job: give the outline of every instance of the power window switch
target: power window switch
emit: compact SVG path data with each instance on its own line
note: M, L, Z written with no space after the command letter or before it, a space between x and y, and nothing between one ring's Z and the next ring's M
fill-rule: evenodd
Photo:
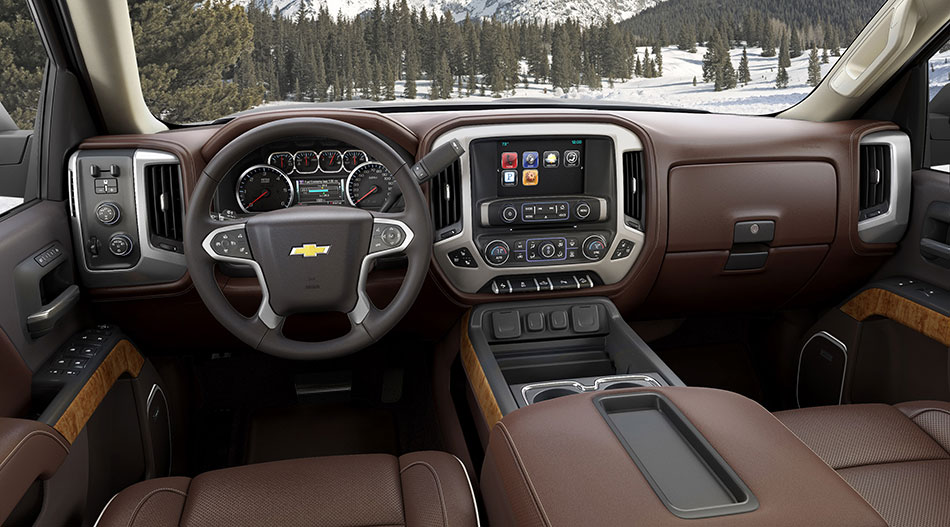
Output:
M68 376L78 376L80 372L78 370L68 369L70 370L66 370L65 373Z

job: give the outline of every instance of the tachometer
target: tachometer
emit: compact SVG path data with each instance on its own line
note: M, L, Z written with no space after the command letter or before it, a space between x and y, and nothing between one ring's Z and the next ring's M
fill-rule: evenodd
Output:
M367 155L362 150L348 150L343 153L343 168L346 172L350 172L360 165L368 161Z
M320 152L319 161L320 168L323 172L330 173L335 173L341 171L343 164L343 156L339 150L325 150Z
M236 194L239 206L245 213L270 211L288 207L293 203L294 191L290 180L282 171L267 165L256 165L243 172L239 178L236 190Z
M347 198L351 205L366 209L373 209L378 210L387 200L395 187L395 179L385 166L377 162L366 162L356 167L349 176L346 181Z

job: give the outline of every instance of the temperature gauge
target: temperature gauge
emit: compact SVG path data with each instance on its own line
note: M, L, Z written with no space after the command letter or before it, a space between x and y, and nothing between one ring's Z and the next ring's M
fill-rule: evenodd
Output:
M343 153L343 167L346 172L351 172L358 166L368 161L367 155L362 150L348 150Z

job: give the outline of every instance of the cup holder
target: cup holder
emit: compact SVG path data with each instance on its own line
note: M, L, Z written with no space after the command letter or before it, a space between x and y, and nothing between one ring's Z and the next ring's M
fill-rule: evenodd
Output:
M548 389L543 389L536 393L532 399L532 403L535 403L575 394L579 393L578 391L565 388L546 388Z
M649 375L635 374L625 374L594 379L591 386L575 380L554 381L550 382L526 385L522 387L521 391L524 401L528 405L579 393L641 387L658 387L663 385ZM584 382L591 382L591 379L579 379Z

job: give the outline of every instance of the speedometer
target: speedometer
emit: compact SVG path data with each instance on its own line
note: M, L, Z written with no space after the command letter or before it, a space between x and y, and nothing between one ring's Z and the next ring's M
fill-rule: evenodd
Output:
M290 179L281 171L273 167L265 165L256 165L243 172L239 178L236 190L236 194L239 206L246 213L271 211L291 206L294 196L294 191Z
M346 184L347 198L351 205L366 209L378 210L389 198L395 186L395 179L385 166L377 162L366 162L356 167L347 179Z

